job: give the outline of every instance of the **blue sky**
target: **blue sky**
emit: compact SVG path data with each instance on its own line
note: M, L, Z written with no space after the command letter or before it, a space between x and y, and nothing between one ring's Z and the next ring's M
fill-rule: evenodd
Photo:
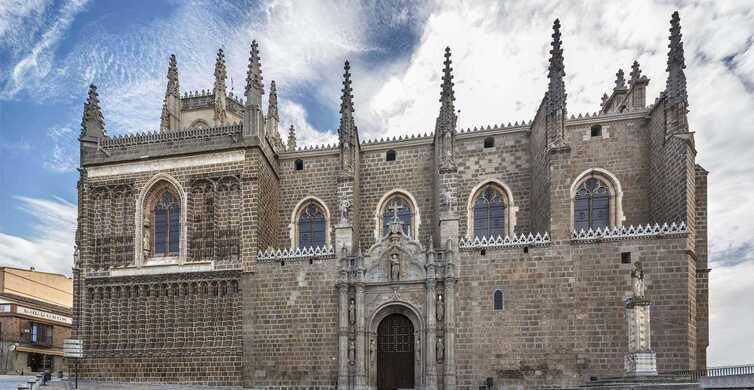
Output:
M750 1L648 1L560 2L541 0L494 2L431 1L420 3L399 0L363 3L278 0L223 3L192 1L0 0L0 187L0 264L70 273L75 214L79 124L88 83L94 82L99 88L108 135L158 128L168 55L176 53L182 91L211 88L215 51L223 47L229 70L228 85L242 92L250 39L260 40L265 84L277 80L283 129L294 123L301 144L334 142L343 60L352 60L357 122L362 139L431 131L437 111L443 47L452 46L460 126L469 127L531 119L546 88L547 51L552 20L558 16L562 22L569 111L574 114L598 111L601 93L611 91L618 67L629 73L631 62L637 58L649 79L648 102L664 88L669 17L673 10L680 10L686 51L692 128L696 133L699 162L710 171L711 334L710 364L750 363L754 358L754 211L754 163L750 151L754 141L754 4Z

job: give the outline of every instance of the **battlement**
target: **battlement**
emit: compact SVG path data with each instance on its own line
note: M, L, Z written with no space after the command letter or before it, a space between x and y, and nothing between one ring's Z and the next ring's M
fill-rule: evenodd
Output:
M203 128L194 128L184 129L166 132L154 131L150 131L139 133L134 133L113 137L109 137L100 142L100 146L104 149L167 142L230 135L240 135L242 131L242 127L240 123L219 127Z

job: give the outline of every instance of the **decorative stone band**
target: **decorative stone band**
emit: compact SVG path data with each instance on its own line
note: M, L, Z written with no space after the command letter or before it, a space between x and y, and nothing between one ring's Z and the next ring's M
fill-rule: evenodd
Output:
M550 238L548 233L540 234L541 233L534 234L530 233L527 235L523 233L518 236L514 235L513 237L506 236L506 237L499 236L495 237L477 237L472 240L470 239L461 238L459 245L460 250L470 250L484 248L505 248L510 247L533 246L546 245L550 243Z
M293 262L298 261L304 261L311 258L322 259L326 259L335 258L335 250L333 246L329 245L319 247L297 248L274 249L270 248L264 251L259 251L257 255L257 263L268 263L280 261L289 261Z
M683 222L677 223L674 222L669 225L667 223L661 224L655 224L639 225L635 227L632 225L627 227L621 226L610 228L609 227L577 231L572 232L572 240L585 242L592 241L610 241L634 239L649 237L657 237L682 235L688 233L687 225Z
M243 127L239 124L218 127L190 129L184 129L168 131L139 133L113 137L105 139L100 143L103 148L165 142L170 141L228 135L241 134Z

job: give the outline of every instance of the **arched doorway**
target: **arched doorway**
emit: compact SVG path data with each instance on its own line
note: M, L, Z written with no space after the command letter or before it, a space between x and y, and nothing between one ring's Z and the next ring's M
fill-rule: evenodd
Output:
M414 328L410 320L402 314L390 314L383 319L378 326L377 339L377 390L390 390L415 388L414 367Z

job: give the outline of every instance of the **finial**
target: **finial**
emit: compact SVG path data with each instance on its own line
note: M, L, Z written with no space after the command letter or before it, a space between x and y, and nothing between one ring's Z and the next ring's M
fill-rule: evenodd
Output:
M601 106L604 107L609 97L607 97L609 96L605 93L604 92L601 98Z
M279 119L278 112L278 102L277 97L276 84L274 80L272 80L270 86L270 91L268 103L268 117Z
M441 94L440 101L443 105L444 108L454 111L453 102L455 100L453 86L454 88L452 69L451 50L449 46L445 48L443 74L441 88Z
M685 62L679 13L676 10L672 15L669 42L669 50L667 64L668 77L666 84L666 92L670 104L683 102L687 103L686 77L683 69L685 69Z
M549 85L548 88L548 94L549 112L551 113L561 109L564 116L566 112L566 97L564 81L565 72L560 27L561 27L559 19L555 19L553 25L553 29L549 63L548 72Z
M614 90L622 90L626 88L624 73L625 72L621 69L620 68L616 74L616 77Z
M247 72L245 94L247 98L247 103L259 104L261 101L261 96L264 92L263 87L263 80L261 66L261 62L258 43L254 39L251 44L249 62ZM258 100L249 99L250 95L258 96Z
M293 124L291 124L289 130L288 138L287 143L287 149L290 151L295 151L297 146L295 129Z
M350 66L349 61L345 61L342 88L340 112L341 116L340 118L339 135L340 143L342 144L351 143L355 127L353 115L354 110Z
M635 60L631 66L632 70L630 74L630 79L629 84L633 85L635 83L641 78L641 71L639 63Z
M168 83L166 95L173 95L179 98L179 84L178 75L177 62L175 54L171 54L169 60L169 66L167 75Z
M87 99L84 105L81 127L81 136L83 136L102 138L105 136L105 125L98 98L97 88L94 84L90 84Z

